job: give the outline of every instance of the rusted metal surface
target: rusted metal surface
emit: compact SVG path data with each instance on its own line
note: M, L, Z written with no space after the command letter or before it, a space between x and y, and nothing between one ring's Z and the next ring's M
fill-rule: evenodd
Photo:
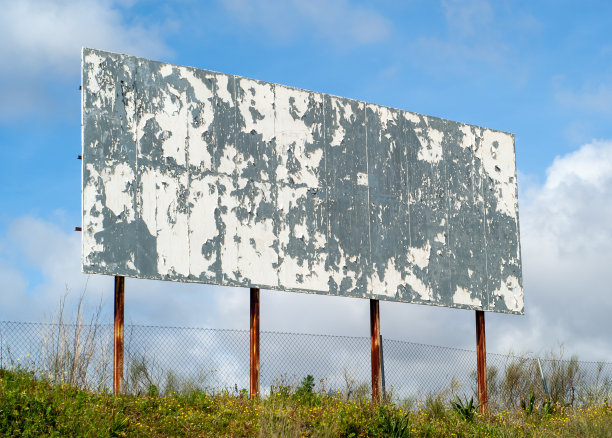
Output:
M260 290L257 288L250 288L250 397L254 398L259 396L260 366Z
M507 133L377 105L211 71L173 65L85 48L83 54L83 272L357 297L523 314L523 296L519 237L514 137Z
M379 300L370 299L370 321L371 343L371 363L372 385L372 400L376 403L381 401L382 388L381 373L381 360L380 337L380 325L379 304Z
M487 381L486 377L487 373L486 364L486 351L485 328L485 315L483 311L476 311L476 332L477 354L477 374L478 394L478 398L480 406L480 410L483 414L487 409L487 403L488 399L487 390Z
M124 301L125 279L123 276L115 276L114 291L114 344L113 367L113 390L115 394L119 394L122 390L123 377L124 371Z

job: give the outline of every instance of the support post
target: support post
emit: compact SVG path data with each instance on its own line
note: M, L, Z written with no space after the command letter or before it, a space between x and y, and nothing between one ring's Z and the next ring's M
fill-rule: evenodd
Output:
M383 338L381 334L380 337L380 354L381 372L381 376L382 396L383 400L387 400L386 387L385 375L384 358L384 347Z
M124 299L125 277L121 276L115 276L114 291L114 347L113 370L113 390L115 394L119 394L122 389L123 376L124 338Z
M476 310L476 331L477 353L477 369L478 391L478 399L480 406L480 412L485 413L487 409L488 396L487 395L487 387L486 352L485 329L485 316L484 311Z
M260 288L250 288L250 398L254 398L259 396L260 359L260 323Z
M380 328L379 305L379 300L374 299L370 299L370 314L371 348L371 361L372 383L372 398L373 402L377 403L381 401L381 388L382 384L381 379L381 367L380 344Z

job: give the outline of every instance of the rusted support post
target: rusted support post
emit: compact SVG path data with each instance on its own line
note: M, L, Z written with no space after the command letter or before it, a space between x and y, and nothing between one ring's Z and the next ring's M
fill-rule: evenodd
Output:
M254 398L259 396L260 357L260 302L260 288L250 288L250 397Z
M487 409L488 396L487 395L487 387L486 352L485 329L485 316L484 311L480 311L476 310L476 331L477 353L477 369L478 391L478 398L480 406L480 412L485 413Z
M124 299L125 277L121 276L115 276L114 303L114 347L113 370L113 390L115 394L119 394L122 389L123 376L124 338Z
M380 344L380 328L379 305L379 300L374 299L370 299L370 317L371 339L371 361L372 383L372 401L378 403L381 399L381 388L382 384L381 379L381 367Z

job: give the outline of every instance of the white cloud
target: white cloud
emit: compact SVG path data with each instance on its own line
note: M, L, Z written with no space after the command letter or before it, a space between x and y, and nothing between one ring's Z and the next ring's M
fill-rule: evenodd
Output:
M517 35L530 36L539 30L534 18L519 11L504 11L502 5L486 0L446 0L441 3L445 21L445 34L423 34L409 44L409 57L414 60L415 67L424 69L430 74L442 77L460 75L472 78L490 74L503 77L519 88L527 81L529 72L526 63L517 55Z
M508 63L508 47L493 40L484 38L474 42L451 38L447 39L441 39L433 37L419 37L412 45L412 49L418 54L419 58L429 60L429 64L421 66L440 75L444 75L451 71L457 73L466 73L473 74L475 63L484 64L490 67L504 68Z
M442 3L449 28L453 34L462 37L468 37L476 34L485 27L491 24L493 17L493 12L490 3L484 0L444 0Z
M276 38L276 44L299 35L306 35L313 38L321 38L339 46L351 46L383 42L389 37L391 30L391 22L377 11L373 9L353 4L347 0L313 0L309 1L293 0L285 2L278 2L270 0L232 0L221 2L227 11L241 23L254 27L259 31Z
M81 274L80 269L80 233L62 230L54 224L38 218L23 217L15 220L8 228L5 235L0 237L0 266L5 290L0 297L0 320L49 321L63 295L68 291L71 305L75 303L81 293L86 290L86 308L91 311L101 302L106 317L111 318L113 306L113 277ZM201 285L159 282L143 280L126 279L126 322L156 325L218 326L214 311L210 311L218 288ZM248 327L248 308L243 327ZM230 320L226 326L235 328Z
M80 47L85 46L99 48L144 56L157 56L169 52L162 40L158 28L127 24L116 2L108 0L53 0L24 0L2 2L2 13L0 21L3 36L0 40L0 56L11 61L2 63L2 70L11 71L16 68L40 71L52 67L57 73L70 74L75 60L79 61Z
M610 142L594 140L594 141L583 146L578 150L561 157L556 157L551 165L547 170L546 189L550 191L558 190L563 185L567 186L579 184L584 184L590 189L601 190L605 190L610 183L612 176L612 149Z
M570 108L604 113L608 113L612 112L612 85L604 81L594 84L586 84L579 90L564 88L562 82L562 78L555 78L554 82L555 92L554 90L556 100L561 104Z
M50 318L60 299L67 290L71 290L76 295L84 289L87 279L79 273L79 263L78 254L80 246L80 239L77 233L66 234L55 225L40 219L24 217L14 221L8 228L6 235L0 237L0 264L10 268L13 274L7 278L6 290L11 293L2 295L3 308L0 312L0 320L44 321ZM93 292L96 288L98 281L93 281L91 297L92 302L99 298L99 294Z
M496 316L496 324L501 323L496 335L508 346L512 345L533 350L553 347L557 341L564 343L568 352L577 352L582 358L612 360L612 342L609 335L612 331L612 321L609 317L609 310L612 306L612 291L609 262L612 258L612 149L612 141L594 141L573 152L556 158L547 171L547 178L544 184L526 190L520 208L526 316L519 324Z
M0 116L9 117L23 114L33 110L37 111L57 108L57 91L52 89L57 83L64 84L69 81L74 81L74 91L77 86L80 67L80 48L85 46L149 57L155 57L168 54L169 50L162 38L162 23L148 25L134 24L136 20L127 21L119 2L111 0L32 0L10 1L0 0L0 60L0 93L4 96L0 105ZM60 92L60 96L69 94Z
M2 278L3 288L1 301L2 311L0 319L7 320L15 319L20 320L28 315L19 312L20 305L20 301L25 298L28 285L28 281L24 273L11 264L4 260L0 261L0 278Z

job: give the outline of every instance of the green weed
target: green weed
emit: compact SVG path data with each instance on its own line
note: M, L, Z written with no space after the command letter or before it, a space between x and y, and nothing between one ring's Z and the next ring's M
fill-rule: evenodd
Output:
M468 422L473 422L476 412L479 406L474 404L473 396L468 402L467 397L465 402L456 395L456 400L451 402L453 409L458 415L459 417Z
M527 402L524 398L521 401L521 407L527 416L531 415L533 413L535 405L535 396L532 392Z

